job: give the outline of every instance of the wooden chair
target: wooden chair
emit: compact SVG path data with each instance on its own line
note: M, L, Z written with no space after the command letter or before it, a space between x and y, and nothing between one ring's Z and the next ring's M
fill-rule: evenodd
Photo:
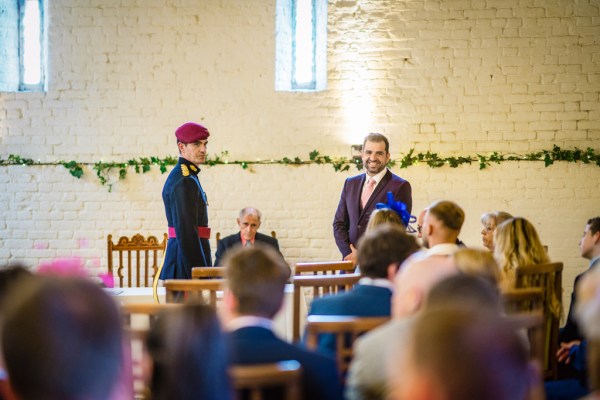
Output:
M217 302L217 291L223 290L224 280L222 279L212 279L208 280L202 279L172 279L170 280L166 280L164 284L166 291L166 302L168 303L189 301L192 300L201 300L205 303L215 307Z
M506 289L502 290L501 295L505 313L510 314L535 311L543 311L544 306L543 299L543 288L520 288L518 289Z
M543 364L544 378L556 379L557 375L557 360L555 355L558 348L558 339L560 318L562 311L562 277L563 263L557 262L516 268L516 288L541 288L543 293L544 320L545 342Z
M332 261L328 262L313 262L297 263L295 266L294 274L297 275L331 275L349 273L354 273L356 268L351 261Z
M508 326L517 331L526 331L529 340L530 352L530 359L540 366L543 365L545 354L545 338L544 325L545 319L543 310L540 309L532 312L525 312L517 313L505 316L504 319ZM542 377L540 376L538 380L533 383L529 394L526 400L545 400L545 391Z
M265 398L264 393L265 389L281 387L283 390L283 397L278 397L283 400L298 400L302 399L301 390L301 379L302 369L299 363L293 360L270 364L248 365L233 365L229 370L236 396L235 399L247 398L250 400L261 400ZM248 393L247 397L242 395Z
M124 287L124 282L123 269L126 269L127 279L127 287L151 287L156 273L160 264L159 259L159 251L164 257L168 236L165 232L161 242L154 236L150 236L146 239L140 234L134 235L131 239L125 236L120 237L115 245L112 240L113 236L109 234L107 238L108 260L108 273L114 276L114 270L116 269L119 287ZM118 255L116 263L114 259L115 253Z
M341 316L332 316L312 315L307 318L305 343L307 348L315 350L317 349L319 335L325 333L335 335L336 347L336 360L340 373L345 377L353 355L353 343L359 336L389 321L390 317L363 317Z
M133 383L134 392L137 398L147 398L149 391L145 385L143 373L145 341L153 318L161 312L181 306L180 304L135 303L126 303L121 306L121 313L123 317L123 326L124 332L129 338L128 344L129 358L131 361L131 376Z
M225 271L225 267L192 267L192 279L220 278L224 278Z
M294 343L300 341L300 303L302 299L301 292L304 288L312 288L313 299L328 294L334 294L352 289L361 278L360 274L344 274L346 275L308 276L294 276L292 283L294 284L293 303L293 321L292 338Z

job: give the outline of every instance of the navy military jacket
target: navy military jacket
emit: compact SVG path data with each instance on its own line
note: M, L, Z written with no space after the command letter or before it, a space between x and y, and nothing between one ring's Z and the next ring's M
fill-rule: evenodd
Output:
M201 266L211 266L211 254L209 240L198 237L198 226L208 227L207 199L198 178L199 168L193 163L180 157L178 163L170 173L163 188L162 194L168 226L174 228L176 234L176 238L169 238L163 268L159 279L191 279L191 268Z

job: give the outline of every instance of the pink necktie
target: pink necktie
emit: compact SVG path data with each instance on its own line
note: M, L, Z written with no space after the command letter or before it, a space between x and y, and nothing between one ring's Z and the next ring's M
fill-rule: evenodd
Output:
M376 184L376 181L371 177L369 179L365 188L363 191L361 198L361 202L362 208L364 208L370 197L373 191Z

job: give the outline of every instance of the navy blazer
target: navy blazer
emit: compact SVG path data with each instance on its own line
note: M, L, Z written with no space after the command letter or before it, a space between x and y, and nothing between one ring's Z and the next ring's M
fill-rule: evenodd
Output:
M271 330L261 327L245 327L226 334L226 338L228 342L232 364L242 365L271 363L288 360L296 360L302 365L302 398L314 400L337 400L342 398L342 390L340 380L335 361L331 358L308 351L279 339Z
M364 208L361 208L361 195L366 175L365 173L346 179L335 215L333 223L333 230L336 243L344 258L351 253L350 244L352 244L356 247L359 239L365 232L370 216L374 209L377 203L387 203L387 192L392 192L395 200L403 202L406 206L409 213L412 211L412 200L411 187L409 182L392 173L388 170L373 192Z
M241 246L242 242L240 233L238 233L225 237L219 240L217 244L217 250L215 256L215 266L220 266L223 259L228 250L232 248L237 246ZM257 232L255 238L255 243L259 243L264 244L273 248L281 255L277 239Z
M593 269L600 266L600 258L590 266L590 267L575 278L573 289L571 296L571 301L567 318L565 325L560 331L559 338L559 342L567 342L584 339L584 337L580 330L578 323L575 316L575 310L577 302L576 291L580 280L589 272Z
M209 240L198 238L198 226L208 227L207 199L197 175L201 171L196 165L180 156L178 163L170 173L163 187L162 195L168 226L175 228L176 238L169 238L160 279L190 279L192 267L211 266L211 254Z
M314 299L311 305L309 315L340 315L349 316L372 317L391 316L391 302L392 292L388 288L371 285L363 285L359 284L350 291L320 298ZM318 345L318 353L334 356L335 352L335 335L323 334L319 336Z

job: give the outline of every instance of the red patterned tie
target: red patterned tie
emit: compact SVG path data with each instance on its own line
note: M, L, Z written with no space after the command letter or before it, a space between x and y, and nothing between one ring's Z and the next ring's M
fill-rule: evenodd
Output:
M376 182L371 176L368 181L366 186L363 191L361 198L361 202L362 208L364 208L370 197L373 192L374 188L376 184Z

